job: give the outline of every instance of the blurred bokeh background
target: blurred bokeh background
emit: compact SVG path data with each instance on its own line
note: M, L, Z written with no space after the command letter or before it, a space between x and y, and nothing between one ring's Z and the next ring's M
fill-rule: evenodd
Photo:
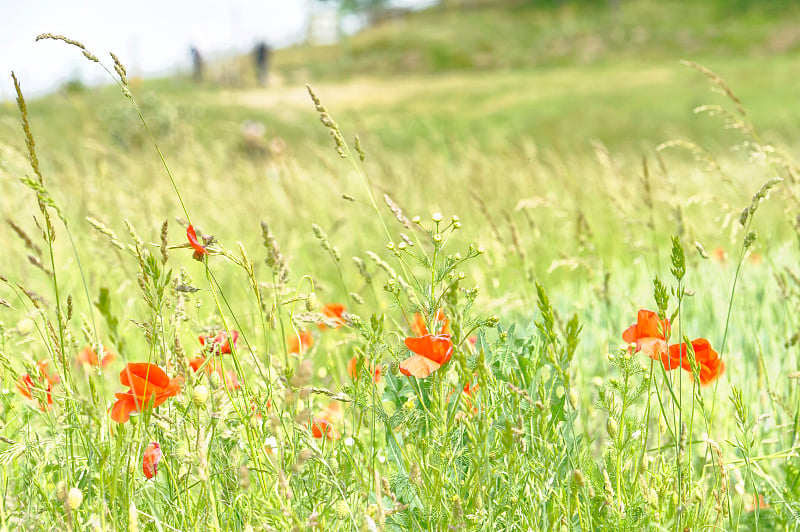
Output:
M687 242L731 253L741 236L736 220L741 209L776 168L769 153L793 154L799 137L800 3L786 0L444 0L238 1L228 2L141 2L123 8L103 2L0 4L1 85L0 136L3 193L0 210L4 218L28 221L36 206L17 179L29 172L9 71L14 69L29 100L29 114L42 166L67 217L82 227L88 214L124 230L123 217L151 231L154 242L163 219L181 215L180 205L135 110L113 82L113 76L61 41L33 42L37 34L50 31L81 41L114 73L109 52L115 52L127 69L131 90L198 225L224 242L260 246L258 220L267 219L301 272L316 266L319 250L309 228L313 222L324 226L349 256L385 245L358 173L349 162L340 160L305 88L311 84L351 145L357 133L367 154L366 165L377 199L388 193L410 216L438 211L461 216L470 230L463 239L486 245L493 269L475 272L502 300L508 287L528 286L533 279L602 282L618 262L649 280L669 254L669 234L680 233ZM777 203L759 219L777 254L795 235L789 204ZM713 79L682 61L704 65L724 78L745 111ZM0 255L0 266L11 270L26 264L25 253ZM645 182L653 198L644 206Z

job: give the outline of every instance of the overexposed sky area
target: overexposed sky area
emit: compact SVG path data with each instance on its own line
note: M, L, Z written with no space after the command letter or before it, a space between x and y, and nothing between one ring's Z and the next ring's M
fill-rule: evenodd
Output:
M155 74L179 68L190 68L189 48L192 44L208 57L225 52L251 50L258 41L263 40L275 48L302 41L306 34L310 10L321 5L314 0L137 0L131 3L112 0L0 0L0 100L12 99L14 95L11 71L15 72L26 95L41 94L76 76L89 84L107 80L100 66L86 60L76 48L54 41L35 42L36 35L47 32L64 35L81 42L107 64L108 52L113 51L127 67L129 76ZM395 4L415 7L431 4L431 0L398 0Z

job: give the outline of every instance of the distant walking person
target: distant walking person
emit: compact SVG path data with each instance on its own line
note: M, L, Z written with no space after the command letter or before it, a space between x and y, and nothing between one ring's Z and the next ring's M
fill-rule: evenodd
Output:
M191 46L190 51L192 62L193 70L193 74L195 81L202 81L203 77L203 70L204 66L202 57L199 51L195 46Z
M258 85L263 86L267 84L270 59L271 53L271 49L264 41L260 41L256 46L254 50L254 59Z

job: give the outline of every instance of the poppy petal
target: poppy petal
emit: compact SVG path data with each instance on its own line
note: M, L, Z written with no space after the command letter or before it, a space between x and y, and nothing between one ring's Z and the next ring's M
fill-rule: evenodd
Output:
M413 376L420 379L427 378L430 374L439 369L442 365L424 356L416 354L402 361L399 366L401 373L407 376Z
M453 345L449 335L429 335L417 338L411 337L405 339L405 344L413 353L426 357L440 365L447 363L452 355L453 349Z
M189 225L187 229L187 237L190 245L194 251L194 257L199 259L204 255L208 255L208 251L199 243L196 232L193 226Z
M151 394L158 388L165 388L170 384L170 380L166 373L159 366L149 363L130 363L120 372L120 381L122 385L133 389L136 395L143 396Z
M157 466L163 455L160 446L157 442L151 442L146 448L143 454L143 472L147 479L152 479L157 473Z
M116 393L117 400L113 406L112 405L110 416L113 421L122 424L126 423L129 419L130 413L137 410L135 401L132 395L128 393Z
M358 362L357 356L353 356L348 362L347 369L348 374L352 380L357 380L358 376L357 367L357 360Z

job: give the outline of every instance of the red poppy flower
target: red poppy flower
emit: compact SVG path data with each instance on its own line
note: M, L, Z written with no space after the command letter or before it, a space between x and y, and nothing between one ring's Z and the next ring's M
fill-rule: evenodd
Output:
M230 391L234 391L240 388L241 386L238 380L237 373L233 370L227 370L224 374L224 381L226 388Z
M346 310L343 304L326 304L321 309L322 314L330 321L332 321L336 324L332 327L337 329L346 324L346 322L343 315ZM318 327L323 330L329 327L324 323L319 323Z
M358 360L357 356L353 356L348 362L347 370L349 375L354 381L358 379L358 366L357 364ZM376 366L374 364L370 364L371 372L373 376L373 380L376 384L379 383L382 377L382 369L380 365Z
M302 351L304 351L313 345L313 338L310 331L302 331L297 334L291 334L288 339L288 351L291 353L296 353L298 354Z
M100 359L92 346L88 345L76 356L76 361L84 366L99 366L105 368L116 359L116 354L107 347L102 345L102 351L103 355Z
M33 399L33 392L36 390L46 390L46 403L49 405L53 403L51 393L52 389L52 385L57 384L60 380L58 375L50 374L46 369L49 361L43 360L37 363L38 368L40 373L35 380L27 373L21 375L17 382L17 389L23 396L29 399ZM46 407L43 401L40 406L43 411Z
M127 392L115 394L117 400L111 409L111 419L119 423L124 423L128 421L131 412L140 411L152 404L154 409L171 397L177 395L180 390L180 379L170 379L164 371L156 365L148 363L128 363L126 367L120 374L120 381L122 385L130 388Z
M478 382L471 386L470 382L467 382L464 387L463 390L464 393L469 396L472 396L472 393L476 391L479 387L479 386Z
M637 323L631 326L623 332L622 337L624 341L630 344L635 342L636 346L635 351L643 351L651 358L655 360L661 360L664 364L666 369L668 360L666 339L670 331L670 324L668 319L660 320L656 313L648 310L639 310L637 318Z
M454 349L450 334L431 335L429 334L418 338L410 337L405 339L405 346L415 354L401 362L399 368L404 375L420 378L425 378L445 364L450 360Z
M323 418L316 418L311 425L311 431L314 438L320 439L325 437L329 440L339 439L340 435L329 421Z
M232 391L239 389L241 387L237 375L233 370L223 371L221 364L218 362L213 360L210 362L206 363L206 357L202 356L198 356L189 361L190 368L191 367L195 373L202 367L209 376L213 373L217 373L225 384L226 388Z
M421 337L430 334L428 330L423 316L419 313L415 313L413 322L411 325L412 330L416 336ZM445 316L443 309L439 309L437 313L436 321L435 325L442 322L442 326L439 334L449 334L449 321Z
M194 249L193 257L195 260L202 261L204 256L208 255L208 251L204 246L199 243L196 232L193 226L189 225L187 229L187 236L190 246Z
M744 504L744 508L746 512L752 512L755 510L756 506L760 509L769 509L770 505L764 499L763 495L760 494L757 496L753 494L751 499L745 498Z
M148 479L151 479L158 473L157 466L163 455L159 443L155 442L152 442L147 445L143 454L143 464L142 466L144 474Z
M231 330L231 339L229 339L227 331L219 331L216 336L209 335L199 336L199 343L204 346L208 343L212 352L218 352L221 354L231 354L233 348L235 348L239 336L239 332L235 330Z
M699 371L698 373L701 385L707 385L718 377L724 372L725 366L724 362L720 359L719 354L711 348L709 341L703 338L699 338L691 341ZM691 366L688 357L687 347L685 343L669 345L669 360L670 370L679 366L691 373ZM668 367L665 361L665 369Z
M197 356L189 361L190 366L194 372L197 372L205 363L207 359L203 356ZM210 363L205 366L206 371L209 373L211 372L211 365Z

